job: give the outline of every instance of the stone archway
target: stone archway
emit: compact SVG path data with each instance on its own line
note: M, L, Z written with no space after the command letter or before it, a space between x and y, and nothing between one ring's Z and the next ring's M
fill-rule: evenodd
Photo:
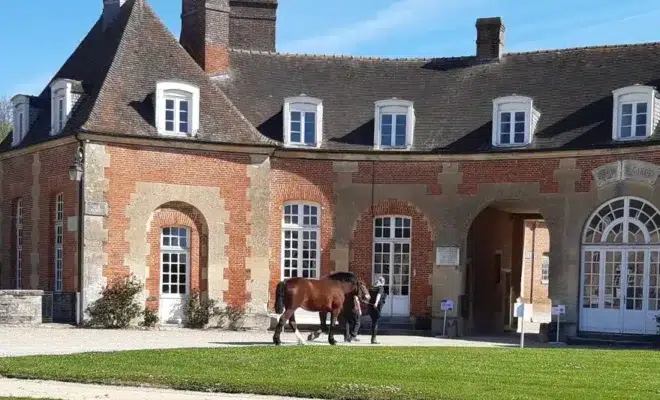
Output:
M228 259L226 255L226 247L230 241L224 226L229 222L229 214L225 207L219 188L166 184L161 183L137 182L136 191L132 194L130 203L126 209L126 215L129 220L129 226L125 235L125 239L129 247L124 263L136 277L144 281L149 278L148 257L150 253L150 246L147 239L147 233L153 213L162 205L173 202L180 202L188 204L198 210L205 221L208 228L208 256L207 271L201 271L202 275L206 274L208 281L208 297L223 302L223 294L228 288L228 283L223 274L228 265Z

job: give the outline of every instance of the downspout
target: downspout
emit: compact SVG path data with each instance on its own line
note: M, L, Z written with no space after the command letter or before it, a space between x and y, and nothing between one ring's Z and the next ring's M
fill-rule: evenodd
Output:
M84 245L84 185L86 175L84 165L85 160L84 153L84 144L82 139L80 139L77 132L75 136L78 142L78 145L76 157L79 162L82 169L82 176L78 183L78 225L77 230L78 236L77 240L78 248L77 252L78 274L78 310L76 318L78 325L82 324L82 317L84 313L83 306L84 302L83 269L83 263L84 257L83 253Z

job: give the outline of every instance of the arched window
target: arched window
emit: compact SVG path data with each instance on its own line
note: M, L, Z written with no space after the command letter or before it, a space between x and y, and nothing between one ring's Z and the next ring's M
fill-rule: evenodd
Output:
M600 207L591 217L585 228L583 236L583 244L643 244L660 243L660 214L656 208L644 200L633 197L624 197L611 200Z
M320 208L317 204L302 202L292 202L284 205L282 229L282 279L293 277L299 277L317 279L320 273Z

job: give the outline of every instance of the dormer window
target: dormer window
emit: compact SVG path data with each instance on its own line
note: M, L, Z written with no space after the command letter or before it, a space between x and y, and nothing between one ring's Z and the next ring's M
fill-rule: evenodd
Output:
M51 89L51 136L59 133L64 129L72 108L73 103L72 98L72 91L73 81L66 79L58 79L53 81L50 87Z
M158 82L156 89L156 122L158 134L180 136L195 136L199 128L200 91L198 87L180 82Z
M413 138L415 118L413 103L405 100L392 99L375 102L375 118L374 145L376 149L411 149L413 142Z
M655 113L653 111L658 94L654 87L639 85L628 86L613 91L613 140L628 140L643 139L649 137L653 132L658 121L654 117Z
M29 96L23 95L18 95L11 99L14 114L13 117L13 128L12 147L17 145L24 139L29 127L29 114L30 110L29 103Z
M505 147L524 146L530 144L540 115L540 112L534 108L532 99L528 97L515 95L503 97L493 100L493 121L492 140L494 146Z
M292 97L284 99L283 115L284 113L284 125L283 129L285 146L293 146L318 147L322 144L322 126L323 106L321 100L303 95L296 97Z

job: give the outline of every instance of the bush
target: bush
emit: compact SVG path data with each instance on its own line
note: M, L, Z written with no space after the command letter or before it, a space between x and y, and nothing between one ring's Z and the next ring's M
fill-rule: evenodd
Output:
M126 277L120 278L113 281L106 286L101 293L101 298L89 305L86 310L90 316L89 326L96 326L108 329L127 328L133 319L139 317L142 313L142 307L135 301L135 297L143 290L143 284L132 275Z
M142 323L141 322L142 326L149 327L153 327L158 323L159 319L157 312L155 311L151 308L147 306L146 306L143 312L144 319Z
M226 306L222 313L228 322L227 328L231 330L240 330L242 327L244 322L245 312L243 308L231 306Z
M214 309L217 301L201 297L199 290L194 289L188 299L186 309L185 307L186 321L186 327L193 328L203 328L208 324L210 319L215 313Z

